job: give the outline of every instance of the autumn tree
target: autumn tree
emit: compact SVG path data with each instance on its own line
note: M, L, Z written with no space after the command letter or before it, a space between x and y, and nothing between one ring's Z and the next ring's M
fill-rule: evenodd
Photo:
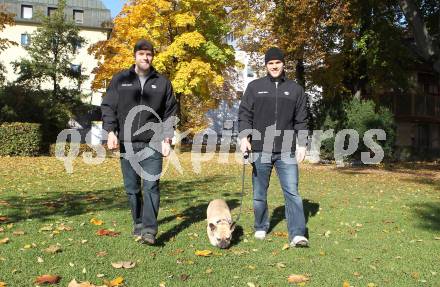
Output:
M189 129L195 132L206 126L205 114L208 109L216 107L219 99L223 96L222 89L225 82L225 71L235 65L234 49L223 41L230 30L231 19L228 15L228 1L220 0L136 0L127 2L118 16L114 20L114 26L110 39L96 44L90 50L96 58L102 61L95 70L96 74L93 84L94 89L103 88L115 73L133 64L133 45L139 38L144 38L154 43L156 54L153 65L159 72L165 74L172 82L178 105L179 129Z
M15 24L15 22L12 14L8 13L5 9L4 6L0 5L0 32L4 30L7 26L11 26ZM17 43L4 38L0 38L0 52L4 51L5 50L11 46L17 46ZM5 72L5 68L1 62L0 63L0 84L2 84L5 82L5 78L3 74Z
M82 78L80 73L72 73L71 64L78 51L78 47L84 44L85 40L79 34L79 27L71 20L67 20L65 14L66 0L58 0L58 7L55 12L48 16L38 15L42 22L35 32L31 36L31 43L26 49L30 57L20 59L12 64L19 75L17 82L37 85L45 81L50 81L53 87L52 94L53 100L62 96L60 92L60 83L63 78L67 78L76 80L80 82Z

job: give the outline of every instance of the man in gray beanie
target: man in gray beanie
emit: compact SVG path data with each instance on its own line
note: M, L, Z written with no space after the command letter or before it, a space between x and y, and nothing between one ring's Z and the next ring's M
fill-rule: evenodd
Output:
M297 164L302 162L305 158L308 117L307 106L307 99L303 88L294 81L287 79L284 70L285 60L283 51L278 48L274 47L267 50L265 57L265 64L268 76L252 81L247 87L240 104L239 113L240 148L242 152L252 151L253 173L252 179L253 185L253 197L255 238L263 240L269 229L269 214L267 200L267 193L271 172L274 166L277 172L285 199L285 208L290 246L295 247L307 247L309 243L306 237L306 226L302 200L298 192L298 168ZM296 148L297 138L299 147Z

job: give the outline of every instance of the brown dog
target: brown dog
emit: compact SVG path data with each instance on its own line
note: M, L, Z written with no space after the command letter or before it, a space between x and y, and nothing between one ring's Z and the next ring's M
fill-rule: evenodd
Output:
M207 209L207 219L208 223L207 230L208 237L211 244L220 248L228 248L231 242L232 236L232 232L234 231L235 225L232 221L230 210L227 204L224 200L220 199L215 199L210 202Z

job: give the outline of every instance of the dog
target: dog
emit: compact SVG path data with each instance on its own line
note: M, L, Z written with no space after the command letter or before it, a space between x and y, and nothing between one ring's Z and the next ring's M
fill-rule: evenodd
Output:
M235 223L233 223L229 207L225 201L221 199L215 199L210 202L207 209L207 234L211 245L216 246L223 249L229 247L231 242L233 232L235 228Z

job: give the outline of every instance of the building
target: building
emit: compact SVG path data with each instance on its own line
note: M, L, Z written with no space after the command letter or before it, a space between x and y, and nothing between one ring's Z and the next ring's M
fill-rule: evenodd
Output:
M72 69L75 70L81 69L83 75L87 76L87 80L83 83L81 87L83 94L88 95L87 102L96 105L100 105L101 101L101 93L97 92L93 93L91 89L91 83L93 79L92 71L97 66L97 62L92 55L88 54L87 50L89 46L99 41L108 39L109 32L109 28L105 28L105 24L111 22L111 13L100 0L67 0L65 12L66 18L75 22L80 28L80 35L85 38L86 44L79 48L78 54L72 63ZM36 30L40 23L37 18L38 13L45 15L49 15L57 9L58 0L0 0L0 5L5 7L8 12L15 14L15 25L6 27L0 34L0 38L6 38L19 44L19 46L13 46L1 53L0 60L6 67L6 81L13 82L17 77L10 63L19 59L28 56L25 48L32 40L31 34ZM75 83L65 79L59 84L63 87L72 88L76 88ZM44 83L41 87L45 88Z
M408 92L400 93L386 93L381 96L381 102L390 108L395 116L397 132L396 145L401 158L404 159L415 155L419 158L424 158L426 159L440 157L440 80L438 76L428 64L419 64L414 67L410 81L413 87Z

